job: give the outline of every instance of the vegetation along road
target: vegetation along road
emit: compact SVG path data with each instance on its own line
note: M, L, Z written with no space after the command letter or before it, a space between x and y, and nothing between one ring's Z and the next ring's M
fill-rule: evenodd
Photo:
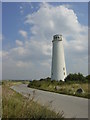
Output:
M1 105L2 101L2 86L0 84L0 118L1 116L1 111L2 103Z
M72 96L59 94L45 91L35 89L31 88L28 88L26 84L22 84L20 85L12 86L11 88L20 93L24 95L25 96L32 98L33 96L34 101L36 101L42 105L45 105L51 109L55 110L57 112L64 112L64 117L67 118L88 118L88 99L76 97Z

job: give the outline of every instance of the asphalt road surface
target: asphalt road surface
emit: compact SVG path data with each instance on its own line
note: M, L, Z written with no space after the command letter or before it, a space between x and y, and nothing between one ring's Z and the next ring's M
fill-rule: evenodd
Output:
M88 99L76 97L67 95L64 95L56 93L44 91L30 88L28 88L26 84L20 84L22 85L12 86L11 88L23 95L27 97L30 96L31 99L33 96L34 100L35 101L36 101L42 105L46 105L47 106L52 110L56 111L57 112L62 112L63 110L64 114L64 117L67 118L88 118Z

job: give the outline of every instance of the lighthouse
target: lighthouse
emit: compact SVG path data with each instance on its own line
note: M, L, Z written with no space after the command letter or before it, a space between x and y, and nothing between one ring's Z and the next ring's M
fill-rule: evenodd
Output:
M58 35L54 35L53 37L52 44L53 45L52 48L52 61L51 74L51 78L52 80L56 80L60 81L60 80L64 81L65 77L67 76L66 69L65 61L64 52L63 43L63 39L62 35L56 34Z

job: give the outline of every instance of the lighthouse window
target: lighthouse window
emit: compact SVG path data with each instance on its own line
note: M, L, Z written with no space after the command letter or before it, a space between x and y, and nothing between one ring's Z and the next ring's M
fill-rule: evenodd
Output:
M65 71L64 74L65 76Z
M54 38L55 39L57 39L56 35Z
M63 69L64 70L65 70L64 66Z

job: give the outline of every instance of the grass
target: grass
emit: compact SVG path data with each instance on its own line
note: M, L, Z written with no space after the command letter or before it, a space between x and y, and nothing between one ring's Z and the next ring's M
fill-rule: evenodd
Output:
M2 116L3 120L5 118L30 118L42 120L40 119L45 118L60 118L60 120L63 119L62 114L58 113L55 113L55 112L48 109L48 106L47 108L44 106L42 106L36 102L33 101L33 99L29 99L29 97L27 98L18 93L17 93L11 89L10 90L10 86L17 84L21 84L17 82L4 81L2 87L2 105L3 111Z
M2 100L2 89L0 84L0 116L1 118L1 113L2 103L1 98Z
M89 87L88 83L76 82L61 82L55 81L45 80L37 81L33 80L35 81L30 82L28 86L29 87L38 89L47 91L54 92L62 94L70 95L75 96L87 98L90 98L90 95L88 91L88 85ZM78 88L82 88L84 91L85 92L81 94L77 94L76 92ZM58 89L55 89L55 86L57 86L61 89L56 90Z

